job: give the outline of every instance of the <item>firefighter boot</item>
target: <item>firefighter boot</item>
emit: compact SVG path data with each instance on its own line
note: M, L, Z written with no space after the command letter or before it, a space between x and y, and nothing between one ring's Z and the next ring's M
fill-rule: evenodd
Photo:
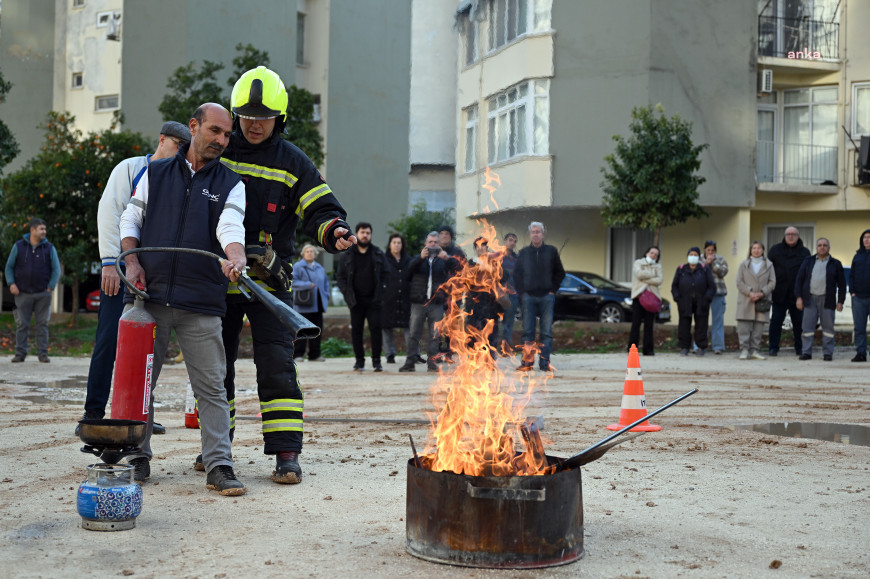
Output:
M302 470L298 463L298 452L278 452L276 459L276 469L272 475L272 480L278 483L287 484L295 484L301 482Z

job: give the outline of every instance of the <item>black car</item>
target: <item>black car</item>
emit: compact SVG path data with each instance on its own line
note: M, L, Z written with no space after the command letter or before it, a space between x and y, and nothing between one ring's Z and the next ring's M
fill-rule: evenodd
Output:
M570 319L583 320L592 320L608 323L619 323L631 320L631 290L622 285L593 273L572 271L567 273L556 295L554 315L554 320ZM657 317L657 321L661 323L670 320L670 306L669 301L662 299L662 308Z

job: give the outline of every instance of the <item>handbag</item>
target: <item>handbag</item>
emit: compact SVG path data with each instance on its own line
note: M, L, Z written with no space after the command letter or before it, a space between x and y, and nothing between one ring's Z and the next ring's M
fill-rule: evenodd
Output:
M307 307L313 305L314 301L314 288L307 289L293 289L292 293L293 303L294 307L298 306ZM300 268L300 274L302 269ZM309 281L311 281L309 277Z
M659 313L662 308L662 302L655 294L648 289L646 289L637 297L642 308L648 312L653 313Z
M763 297L754 303L755 311L759 313L766 313L770 311L772 306L772 303L770 299L766 297Z

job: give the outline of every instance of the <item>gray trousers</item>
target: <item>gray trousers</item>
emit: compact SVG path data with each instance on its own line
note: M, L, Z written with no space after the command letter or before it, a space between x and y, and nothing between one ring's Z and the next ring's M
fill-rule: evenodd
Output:
M407 345L409 331L407 329L399 328L382 328L383 351L386 356L394 356L397 354L397 350L395 340L395 335L396 331L402 331L405 335L405 340Z
M737 320L737 330L740 349L749 351L751 353L759 350L763 331L767 324L763 321L741 320Z
M150 443L152 434L154 410L154 392L165 357L172 329L174 329L183 355L192 388L196 396L200 422L203 462L207 472L220 465L233 466L230 436L230 415L224 383L226 372L226 362L221 333L221 317L206 315L147 302L146 309L157 322L154 360L152 372L152 385L146 439L142 447L142 453L131 457L143 456L151 459L153 454Z
M444 317L445 309L442 304L421 304L411 303L410 329L406 336L406 344L407 360L412 360L420 354L420 341L424 334L424 326L427 343L426 349L428 356L435 356L438 352L439 341L435 333L434 325Z
M16 354L25 359L28 352L28 346L31 317L35 317L35 335L38 355L47 355L49 336L48 324L50 317L50 311L52 292L45 291L38 293L20 293L14 297L16 308L13 313L17 327L16 336Z
M834 329L835 309L824 309L825 296L812 295L809 301L804 302L802 329L802 340L803 354L812 354L816 323L820 322L822 331L822 345L823 355L834 355Z

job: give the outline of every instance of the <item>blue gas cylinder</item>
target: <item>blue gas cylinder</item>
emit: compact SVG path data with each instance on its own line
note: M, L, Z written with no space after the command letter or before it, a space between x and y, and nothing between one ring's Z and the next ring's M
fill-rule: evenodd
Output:
M133 481L133 466L124 464L99 464L88 465L88 478L78 488L77 509L82 519L82 527L90 530L113 531L135 528L135 521L142 509L142 491L140 486Z

